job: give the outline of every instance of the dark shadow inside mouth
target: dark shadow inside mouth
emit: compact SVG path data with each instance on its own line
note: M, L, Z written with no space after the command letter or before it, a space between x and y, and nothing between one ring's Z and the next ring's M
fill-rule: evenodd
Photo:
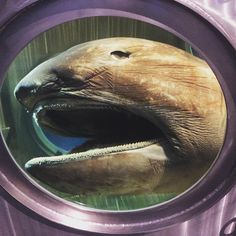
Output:
M123 145L151 140L156 140L160 141L164 136L160 129L143 117L117 107L103 105L105 106L89 106L77 108L56 110L52 109L41 110L37 116L39 125L50 132L67 137L79 137L88 139L88 141L82 145L77 146L71 151L84 151L93 148L107 147L119 145Z

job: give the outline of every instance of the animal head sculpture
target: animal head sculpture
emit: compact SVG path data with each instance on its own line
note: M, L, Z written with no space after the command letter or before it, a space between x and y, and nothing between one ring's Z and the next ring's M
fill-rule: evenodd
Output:
M204 61L172 46L143 39L127 38L110 38L85 43L74 47L39 65L21 80L15 90L16 97L22 105L36 115L38 124L44 128L61 135L85 137L89 140L84 144L77 147L65 155L50 157L36 157L27 162L25 168L35 177L61 191L76 194L104 193L109 194L123 194L149 192L181 192L198 180L206 171L217 155L223 143L226 119L226 111L224 99L221 89L212 71Z

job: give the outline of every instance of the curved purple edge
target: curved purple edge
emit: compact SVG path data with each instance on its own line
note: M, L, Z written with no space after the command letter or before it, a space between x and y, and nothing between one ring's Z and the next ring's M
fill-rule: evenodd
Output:
M162 205L137 211L123 212L109 212L85 208L65 201L50 194L34 183L18 168L7 150L3 140L0 143L1 154L0 163L0 182L2 187L21 203L49 220L71 228L93 232L117 234L148 232L157 230L183 221L207 209L226 193L234 183L236 174L236 165L234 155L236 151L235 139L236 135L235 113L236 85L234 77L236 71L235 50L221 34L205 20L190 10L175 2L166 0L150 0L146 1L138 0L123 1L119 0L94 0L88 1L58 0L56 1L42 1L23 12L10 22L2 31L0 35L0 78L2 82L8 67L14 58L27 43L40 33L56 25L70 20L92 16L100 16L104 15L130 17L151 23L173 32L192 44L206 59L216 74L224 92L228 111L228 123L225 143L220 155L214 166L206 177L199 182L194 188L174 200Z

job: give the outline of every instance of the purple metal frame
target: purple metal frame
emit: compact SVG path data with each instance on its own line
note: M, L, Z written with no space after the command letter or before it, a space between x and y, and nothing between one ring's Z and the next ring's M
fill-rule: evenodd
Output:
M58 0L56 1L39 1L7 23L0 32L0 80L3 81L4 75L14 58L27 43L42 32L58 24L75 19L92 16L102 16L106 15L127 17L141 20L161 27L175 33L195 47L206 59L214 71L224 91L228 114L227 130L224 144L219 157L208 174L189 191L175 199L164 204L136 211L122 212L101 211L80 206L63 200L48 193L22 172L9 154L3 139L0 140L0 185L16 199L33 211L54 222L77 229L101 233L122 234L148 232L157 230L183 221L207 209L223 196L235 182L236 174L236 160L233 155L236 151L236 111L236 83L235 79L236 69L236 56L234 48L224 36L207 21L191 10L176 2L169 0L131 0L127 1L119 0L92 0L88 1L80 0Z

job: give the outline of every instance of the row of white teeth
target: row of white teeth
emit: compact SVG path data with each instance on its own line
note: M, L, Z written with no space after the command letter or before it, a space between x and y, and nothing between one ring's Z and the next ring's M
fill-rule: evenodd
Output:
M96 105L92 105L80 104L76 106L74 106L70 104L46 104L38 107L36 111L38 112L44 109L49 110L53 110L70 109L76 108L83 109L91 109L95 110L95 109L99 110L103 109L118 110L116 107L103 105L100 106Z
M25 167L28 168L35 165L35 164L38 166L42 165L57 164L75 161L82 160L90 159L114 153L127 151L145 147L158 142L156 139L151 139L153 140L144 141L133 143L126 144L103 148L97 148L79 153L75 153L58 156L40 157L34 158L27 162Z

